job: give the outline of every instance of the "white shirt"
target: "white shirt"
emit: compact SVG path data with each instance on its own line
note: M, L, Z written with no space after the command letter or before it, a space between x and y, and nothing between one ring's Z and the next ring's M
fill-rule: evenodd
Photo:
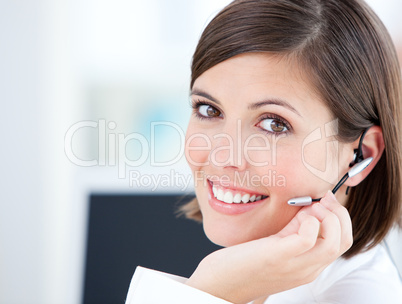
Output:
M377 304L381 303L392 304L402 304L402 282L396 269L383 245L379 245L364 253L359 254L349 259L339 258L322 272L316 280L311 283L270 296L265 303L270 304L310 304L314 303L327 304ZM194 304L227 304L228 302L184 284L185 278L180 277L144 268L138 266L131 282L125 304L153 304L157 303Z

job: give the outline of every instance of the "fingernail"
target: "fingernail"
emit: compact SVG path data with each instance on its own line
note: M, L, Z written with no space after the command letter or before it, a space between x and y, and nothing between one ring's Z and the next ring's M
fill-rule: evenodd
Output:
M317 212L322 213L324 209L325 210L329 209L325 206L325 202L321 203L316 203L312 205L312 208Z
M300 219L304 219L307 215L308 214L304 211L300 211L298 215L300 217L302 218Z
M328 194L327 192L328 196L328 198L335 202L337 201L337 200L334 194L331 190L328 190Z
M312 205L314 206L313 207L322 209L326 209L325 208L321 203L316 203Z

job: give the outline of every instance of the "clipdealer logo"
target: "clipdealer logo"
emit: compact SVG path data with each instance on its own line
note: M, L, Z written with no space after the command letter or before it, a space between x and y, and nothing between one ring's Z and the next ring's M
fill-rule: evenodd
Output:
M338 127L338 119L329 122L324 125L324 132L323 132L322 128L318 128L313 131L307 135L302 144L302 162L305 167L313 174L319 178L331 184L335 184L339 178L339 142L334 138L339 134ZM326 149L321 153L325 153L325 166L323 171L315 167L308 163L306 159L306 153L304 153L305 149L308 145L318 141L325 141ZM324 138L322 133L325 133L325 137ZM329 140L332 138L334 140Z
M164 121L160 122L151 122L150 143L142 133L134 132L129 134L108 132L115 130L118 125L112 121L106 123L106 119L97 121L85 121L77 122L68 129L65 135L64 146L66 157L74 164L82 167L105 166L118 166L118 178L122 179L126 178L126 166L139 167L145 164L149 158L151 166L159 167L166 166L170 166L179 161L184 154L184 149L185 135L182 129L176 124ZM171 159L167 161L159 162L156 159L156 148L155 144L156 130L159 127L165 127L173 129L178 134L180 141L178 153ZM74 136L79 132L87 128L98 129L98 155L97 159L83 159L73 151L73 144ZM141 152L138 159L129 159L126 153L128 142L135 142L139 144L141 148ZM108 156L105 155L108 151Z
M275 167L276 163L278 141L285 136L268 136L260 134L252 134L243 140L242 137L242 120L237 120L236 141L229 134L223 133L217 133L210 137L201 132L193 134L186 140L184 131L175 123L164 121L150 122L150 136L149 140L141 133L135 132L128 134L109 132L116 129L117 125L114 121L106 122L106 120L92 121L87 120L75 123L66 131L64 145L66 157L74 164L82 167L105 166L118 166L118 177L122 179L126 178L126 167L139 167L143 165L150 159L150 165L153 167L161 167L170 166L176 163L185 155L188 162L193 165L198 166L207 166L211 164L221 167L234 162L240 164L245 161L252 166L258 167L270 165ZM156 161L156 128L168 128L176 132L179 137L179 142L177 145L178 152L167 161ZM96 159L85 159L77 154L73 149L73 145L74 137L80 132L85 131L85 129L96 129L98 134L98 155ZM131 159L126 155L127 146L130 142L134 142L140 145L140 156L136 159ZM205 163L198 163L190 156L191 152L209 151L211 155ZM250 155L259 151L266 151L270 155L263 159L253 159ZM223 162L218 155L222 153L227 154L228 156ZM213 141L219 141L222 143L214 146ZM199 142L194 147L193 142ZM257 146L252 143L259 142ZM198 145L201 141L203 145ZM240 153L234 153L235 150Z
M220 133L209 136L200 132L193 134L186 140L185 133L179 125L168 121L150 122L150 138L148 139L143 134L136 132L128 134L112 132L117 128L116 122L102 119L98 121L81 121L74 124L67 130L64 140L64 147L67 158L74 164L81 167L106 166L117 166L119 180L127 178L127 167L137 168L145 164L149 160L151 167L162 167L171 166L176 163L184 156L191 165L198 166L209 166L212 162L214 166L221 167L232 163L241 164L244 160L253 167L270 166L269 170L264 177L267 184L286 184L285 178L272 169L277 165L278 143L284 136L278 135L267 136L260 134L252 134L243 140L241 136L242 132L241 120L238 120L237 131L235 140L228 134ZM334 183L338 179L339 163L339 143L335 138L338 133L338 120L336 119L318 128L307 135L301 144L301 159L303 164L312 174L329 183ZM76 153L73 149L74 138L78 133L89 129L97 130L98 144L97 149L99 154L93 159L86 159ZM178 136L179 140L174 146L175 155L164 161L156 161L156 128L167 128L174 131ZM322 171L310 164L306 158L305 149L314 142L325 142L325 167ZM130 175L130 184L135 185L141 177L146 185L150 179L154 184L159 182L147 176L141 175L139 171L133 171ZM199 151L209 152L210 156L205 163L198 163L190 156L191 152L201 152ZM140 152L137 159L132 159L127 156L127 145L134 142L141 147L135 152ZM265 159L252 159L249 154L254 151L263 151L268 153ZM182 184L188 185L188 178L183 176L179 179L174 176L174 180L180 180ZM227 159L223 161L217 157L218 152L229 155ZM258 140L259 144L256 146L252 145L253 140ZM220 141L220 145L213 145L213 141ZM194 141L197 145L191 145ZM159 178L166 183L165 179ZM322 133L324 128L324 138Z

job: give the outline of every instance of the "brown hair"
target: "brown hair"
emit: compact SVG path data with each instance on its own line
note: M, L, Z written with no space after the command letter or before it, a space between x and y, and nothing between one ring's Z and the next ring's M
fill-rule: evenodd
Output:
M380 242L400 216L401 208L401 100L402 94L400 68L393 44L386 29L376 15L362 0L239 0L233 2L223 9L209 24L203 32L193 57L191 87L199 76L212 67L223 61L239 54L253 52L266 52L295 58L312 81L317 91L338 120L339 141L352 142L358 139L364 130L374 125L378 125L382 128L385 146L385 150L379 162L366 179L350 191L346 205L352 219L354 238L354 245L344 256L349 257ZM197 201L194 200L181 208L188 218L202 219Z

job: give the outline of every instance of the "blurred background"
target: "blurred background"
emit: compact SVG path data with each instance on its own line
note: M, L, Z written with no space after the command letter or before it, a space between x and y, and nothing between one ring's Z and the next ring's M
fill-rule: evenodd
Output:
M188 95L191 57L204 26L229 0L188 1L184 0L0 0L0 91L2 110L0 114L1 133L0 218L0 303L78 304L83 302L90 205L91 198L104 195L159 194L192 194L192 184L181 147L190 111ZM370 0L369 2L388 27L401 55L402 45L402 24L400 16L402 5L401 0ZM159 182L151 179L154 175L161 176ZM131 168L125 168L124 163L132 164ZM394 244L399 241L394 234ZM150 122L160 122L157 126Z

